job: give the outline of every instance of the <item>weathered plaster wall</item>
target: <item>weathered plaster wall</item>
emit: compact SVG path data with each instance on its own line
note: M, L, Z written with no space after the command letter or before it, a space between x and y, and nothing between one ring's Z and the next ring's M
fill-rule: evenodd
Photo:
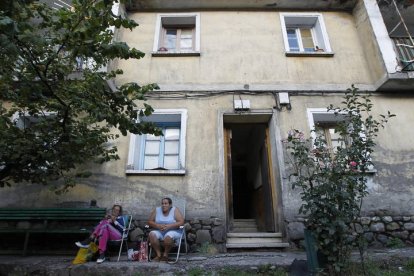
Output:
M365 88L369 89L373 83L365 56L365 52L358 37L358 32L352 15L344 12L322 12L332 49L335 54L333 57L286 57L284 47L279 13L275 11L261 12L245 12L220 11L216 12L200 12L201 26L201 57L152 57L151 53L153 45L157 13L135 13L128 15L141 25L133 31L125 30L121 36L122 40L127 41L130 46L135 47L147 54L141 61L122 61L119 66L128 72L119 82L133 81L144 82L158 82L163 90L183 89L188 90L233 89L243 89L244 84L249 84L252 90L284 89L327 90L344 89L351 83L359 84Z
M362 18L356 21L351 14L336 12L323 12L324 18L332 48L335 53L334 57L285 57L279 15L276 11L260 12L223 12L201 12L201 57L151 57L155 29L156 13L137 13L129 15L141 25L132 32L125 30L119 35L121 39L127 41L129 45L145 52L146 57L138 61L122 61L118 63L126 73L117 83L137 81L141 83L158 82L163 90L174 90L180 87L185 91L238 90L248 84L251 90L314 90L319 91L344 89L355 83L362 88L372 87L383 72L374 45L363 42L364 35L370 31L369 24ZM226 94L207 98L179 100L149 100L154 109L182 108L188 111L186 146L186 176L141 176L125 174L130 137L123 137L116 142L121 160L95 167L93 176L82 181L67 193L59 196L41 186L35 185L15 186L1 190L0 206L19 206L88 205L91 200L96 200L100 207L109 207L114 203L123 204L126 210L140 218L145 218L152 207L158 205L161 196L169 194L187 197L187 218L225 217L222 118L224 112L233 112L233 95ZM414 130L405 126L414 119L413 97L406 95L374 95L373 100L376 113L385 113L388 109L397 115L379 136L377 151L373 157L378 172L371 178L369 195L364 204L367 215L384 209L395 215L413 214L413 206L410 202L414 196L413 180L414 146L411 139ZM298 191L292 191L287 179L288 173L282 169L276 173L277 167L285 168L281 139L286 137L287 131L293 127L309 133L306 108L322 108L342 100L341 96L330 94L291 95L292 110L283 109L279 114L275 109L270 129L274 130L270 139L276 147L272 148L276 182L282 185L276 189L284 212L278 216L280 226L282 219L295 220L300 203ZM250 100L252 109L272 109L275 104L273 96L264 93L260 95L242 95L243 99Z
M414 212L414 206L412 202L414 195L414 174L412 169L414 165L414 147L412 140L414 130L405 125L414 119L414 112L412 108L414 101L414 96L408 95L375 94L371 99L374 106L373 115L386 114L388 110L397 115L391 119L384 129L381 129L377 140L377 146L373 158L377 172L371 176L368 185L369 194L364 201L363 214L373 216L379 212L394 216L401 215L411 216ZM286 138L289 129L294 128L303 131L309 137L310 129L306 112L307 108L325 108L331 103L339 105L343 97L333 94L320 96L291 96L292 110L280 112L280 125L282 138ZM300 205L300 198L297 190L292 190L287 178L289 173L285 170L283 177L283 194L284 214L287 221L294 220L299 216L297 212Z
M67 193L59 196L41 186L35 185L17 185L10 188L6 188L1 191L1 206L26 206L83 205L88 205L91 200L96 200L99 207L110 207L114 203L121 203L126 210L140 218L147 217L151 209L158 205L162 196L167 195L184 196L187 200L187 218L208 218L212 216L224 218L225 209L224 204L224 181L219 151L223 146L223 141L219 134L222 124L219 118L225 112L233 112L233 95L226 95L201 99L169 101L162 101L152 100L148 102L154 109L183 108L188 111L186 146L186 176L166 176L126 175L126 169L130 137L121 137L116 144L118 148L120 159L94 168L94 173L91 177L81 181ZM242 95L243 99L250 100L252 109L271 109L275 103L273 96L266 94L254 96Z
M392 42L390 38L377 3L375 0L365 0L361 1L358 1L353 12L360 40L361 47L365 53L366 60L374 82L376 87L379 87L386 79L388 73L395 73L398 65L397 60L397 56Z

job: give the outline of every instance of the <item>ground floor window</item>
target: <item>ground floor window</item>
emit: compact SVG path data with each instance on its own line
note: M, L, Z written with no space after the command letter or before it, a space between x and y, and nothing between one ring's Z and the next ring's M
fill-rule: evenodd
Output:
M127 173L132 173L181 174L185 174L185 149L186 127L186 110L180 109L157 110L150 116L140 119L144 121L152 122L162 130L163 136L156 136L151 134L135 135L131 135L127 168Z

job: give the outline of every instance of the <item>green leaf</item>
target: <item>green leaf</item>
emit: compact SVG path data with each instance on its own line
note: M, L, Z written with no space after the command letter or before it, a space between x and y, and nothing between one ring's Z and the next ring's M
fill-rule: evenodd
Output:
M142 132L160 134L160 130L146 124L136 123L137 109L141 109L140 114L149 116L153 111L152 107L137 100L146 100L145 93L158 88L155 84L141 85L134 83L124 84L114 93L105 81L115 78L123 73L122 68L111 72L100 72L101 67L116 59L138 59L143 57L144 53L129 46L125 43L113 41L113 32L108 29L110 23L132 29L138 25L133 20L113 17L111 11L113 1L107 1L72 1L73 10L62 9L53 10L45 5L37 3L31 4L15 1L13 19L0 13L0 29L5 30L0 33L0 64L14 64L2 67L0 90L0 97L7 102L8 110L0 106L0 147L2 151L0 158L0 186L27 181L32 183L49 184L61 179L63 187L72 187L76 182L70 180L79 177L88 177L91 173L82 170L83 166L93 161L106 162L119 159L117 148L108 146L117 138L116 129L123 135ZM37 120L36 124L19 128L9 119L16 114L26 114ZM76 72L80 77L75 78L71 77L79 57L92 66ZM45 111L54 115L48 117L42 116Z

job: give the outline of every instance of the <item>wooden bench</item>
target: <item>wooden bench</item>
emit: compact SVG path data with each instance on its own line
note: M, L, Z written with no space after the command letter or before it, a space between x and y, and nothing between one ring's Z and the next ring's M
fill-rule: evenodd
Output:
M92 227L105 217L106 212L106 208L0 208L0 233L23 233L25 236L22 254L26 256L29 239L31 233L44 233L73 234L90 233Z

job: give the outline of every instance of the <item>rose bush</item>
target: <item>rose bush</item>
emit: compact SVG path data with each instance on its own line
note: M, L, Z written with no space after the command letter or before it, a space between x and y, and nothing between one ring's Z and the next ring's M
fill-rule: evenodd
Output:
M351 227L360 214L363 199L367 194L367 173L373 166L371 155L374 151L375 141L380 127L384 127L389 118L396 116L389 112L385 115L381 115L376 119L370 114L373 106L369 95L361 95L353 85L346 93L341 107L328 106L327 111L339 116L335 131L340 136L339 145L334 148L330 148L324 135L318 134L313 138L306 139L301 131L295 129L288 131L288 137L284 140L292 172L290 178L293 188L300 188L302 203L298 213L308 216L304 226L311 231L316 241L318 249L326 258L327 271L331 274L340 273L344 268L349 257L352 245L356 243L362 248L362 237L355 237L356 232Z

